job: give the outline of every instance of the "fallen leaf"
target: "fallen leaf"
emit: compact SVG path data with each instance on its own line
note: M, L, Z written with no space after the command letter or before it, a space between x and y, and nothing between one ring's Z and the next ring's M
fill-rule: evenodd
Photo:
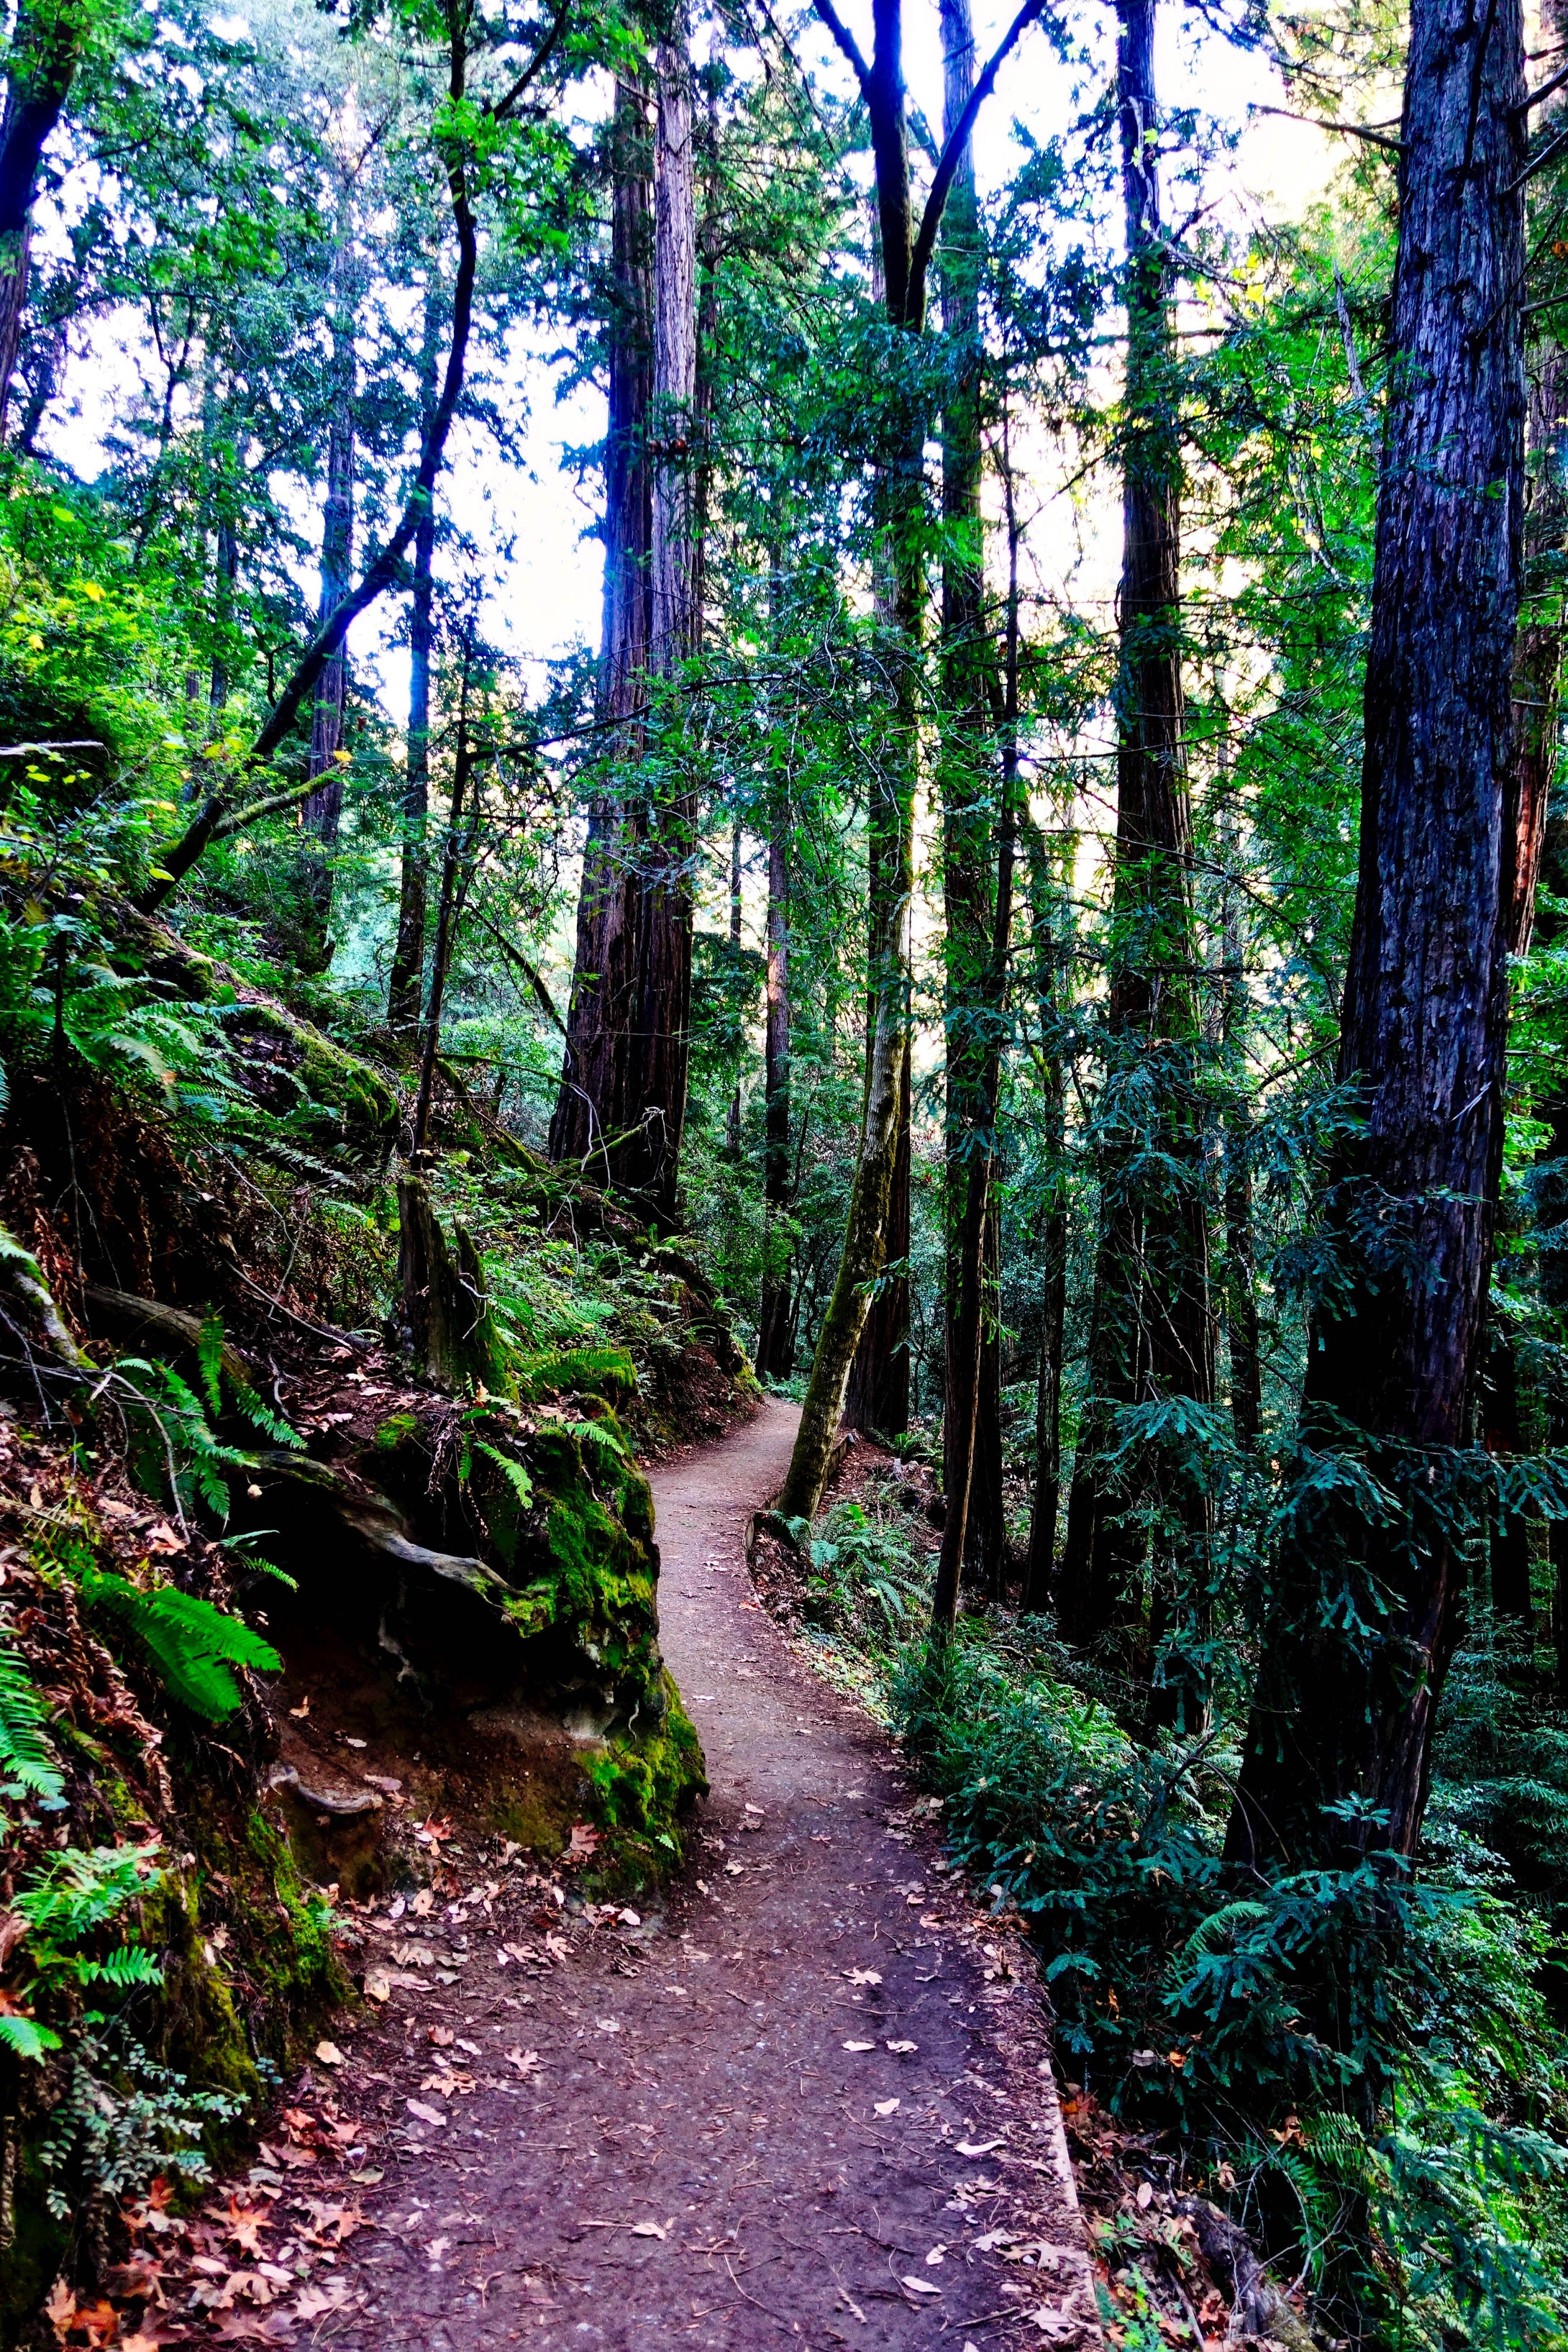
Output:
M570 1867L588 1859L594 1854L600 1842L600 1832L589 1824L579 1822L573 1825L568 1845L561 1859L562 1866Z
M885 2117L896 2112L901 2104L898 2097L892 2097L886 2100L874 2103L874 2113L879 2116Z
M902 2277L900 2283L910 2293L920 2295L940 2294L942 2289L932 2283L910 2274Z
M347 2178L355 2185L369 2186L378 2184L385 2176L381 2168L368 2168L351 2172Z
M157 2352L164 2340L150 2333L144 2326L132 2334L121 2336L115 2352Z
M405 2103L408 2111L418 2118L436 2126L444 2126L447 2118L443 2113L416 2099L409 2098Z
M895 2040L887 2042L885 2045L889 2052L895 2054L907 2054L914 2053L918 2046L912 2040Z
M422 2090L434 2090L444 2095L466 2096L472 2095L477 2086L475 2077L469 2073L447 2070L422 2078L419 2086Z
M526 2078L535 2074L542 2071L542 2063L536 2050L522 2051L515 2048L505 2053L506 2063L513 2066L521 2076Z
M243 2253L260 2254L258 2232L271 2225L271 2216L238 2203L236 2199L231 2198L227 2209L217 2216L222 2234Z
M414 1896L408 1906L409 1912L416 1916L427 1917L433 1909L434 1898L428 1888L422 1888Z
M928 2266L938 2266L943 2262L947 2249L945 2244L939 2244L929 2251L925 2259Z
M600 2032L612 2035L619 2033L625 2030L620 2021L613 2018L601 2018L596 2021L596 2028Z
M981 2143L963 2141L956 2143L956 2152L962 2156L971 2158L978 2158L992 2151L1003 2144L1000 2138L993 2138Z
M632 2225L631 2234L655 2238L662 2242L666 2239L667 2228L652 2221L642 2221Z
M315 2046L314 2056L321 2064L334 2068L340 2066L344 2063L344 2054L337 2045L329 2040L322 2040Z
M44 2315L49 2319L58 2339L63 2342L67 2332L76 2315L78 2299L62 2276L57 2280L44 2306Z
M844 2051L854 2053L863 2053L874 2051L876 2045L873 2042L860 2041L847 2041L842 2045Z
M852 1969L845 1972L848 1981L857 1986L877 1986L883 1981L879 1971L868 1969Z
M390 1978L384 1969L368 1969L363 1979L363 1990L365 1997L378 2003L385 2003L390 1998L392 1988Z
M308 1695L300 1706L289 1709L289 1716L295 1719L302 1719L309 1717L310 1710L310 1696Z
M428 2030L427 2038L432 2044L438 2047L449 2047L454 2043L455 2036L452 2029L437 2024L432 2024Z

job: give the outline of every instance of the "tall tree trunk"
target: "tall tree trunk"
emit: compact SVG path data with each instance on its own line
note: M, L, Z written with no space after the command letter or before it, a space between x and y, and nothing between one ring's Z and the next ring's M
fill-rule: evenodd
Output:
M673 683L700 644L695 167L689 64L683 12L655 58L653 204L647 185L647 101L623 83L616 105L609 431L606 457L605 715L628 719L616 747L623 773L639 765L648 731L641 715L656 677ZM604 1178L638 1194L661 1223L673 1223L689 1061L695 798L686 780L679 696L660 698L660 754L652 785L631 797L606 790L591 810L578 918L578 944L562 1086L551 1134L551 1157L601 1160Z
M343 769L340 760L346 705L348 673L346 638L334 646L317 681L308 759L308 776L318 781L301 808L300 962L306 971L324 971L331 952L330 932L332 890L331 856L340 830L343 794ZM329 432L327 491L323 520L319 617L324 620L349 594L353 584L355 369L353 272L345 233L336 268L336 315L332 325L334 392Z
M1118 816L1114 857L1100 1223L1089 1346L1089 1386L1077 1452L1059 1595L1061 1629L1070 1641L1088 1645L1116 1631L1127 1664L1150 1646L1141 1628L1148 1509L1172 1507L1199 1516L1194 1496L1161 1496L1145 1475L1137 1493L1113 1483L1108 1463L1120 1408L1171 1395L1213 1400L1213 1360L1199 1122L1192 1062L1198 1043L1190 981L1194 948L1190 876L1190 818L1183 762L1179 583L1181 450L1169 310L1169 266L1161 222L1153 58L1155 0L1122 0L1119 9L1118 83L1126 226L1128 341L1123 412L1123 564L1120 594L1121 656L1116 689Z
M451 797L443 856L432 964L413 1129L412 1158L419 1160L426 1150L446 990L456 950L461 878L475 845L479 809L467 806L473 772L473 761L467 711L467 677L465 674L458 719Z
M983 1130L987 1045L985 1003L993 919L992 834L995 759L986 711L985 670L992 655L984 635L981 498L983 377L979 310L979 225L972 156L966 149L955 173L942 226L940 279L942 331L949 345L949 394L942 421L943 535L938 794L942 811L946 1091L944 1132L943 1486L950 1496L963 1471L960 1457L971 1447L985 1466L1000 1432L987 1424L1000 1388L992 1378L1000 1342L994 1317L982 1317L982 1374L973 1441L964 1426L968 1375L963 1353L964 1229L970 1158L974 1148L990 1148ZM944 140L952 137L973 90L974 56L969 0L942 0L940 16L944 60ZM994 1566L999 1533L992 1480L977 1471L970 1473L965 1566L983 1584Z
M1065 1080L1061 1051L1062 961L1058 934L1059 895L1054 887L1045 839L1026 813L1022 817L1029 880L1034 989L1040 1032L1040 1061L1046 1171L1038 1233L1041 1277L1039 1344L1030 1530L1020 1604L1022 1613L1038 1613L1046 1609L1053 1580L1059 1507L1061 1393L1066 1314L1068 1225ZM1063 853L1069 873L1076 836L1069 835Z
M641 760L650 626L651 505L647 434L652 384L653 211L647 100L630 82L617 81L612 135L612 257L608 332L608 420L605 450L605 571L599 698L601 719L617 722L611 756L622 772L635 772ZM591 1164L599 1181L614 1182L621 1171L616 1142L629 1124L627 1090L641 821L636 805L621 797L611 781L591 803L578 908L575 962L561 1085L549 1139L550 1159Z
M781 765L772 782L769 810L767 947L764 1047L764 1199L766 1221L755 1366L759 1377L787 1378L794 1358L790 1271L793 1251L785 1223L791 1203L790 1133L789 869L791 814L788 783Z
M1362 1432L1373 1471L1400 1499L1399 1519L1372 1531L1350 1489L1305 1492L1278 1571L1228 1842L1232 1856L1254 1862L1354 1861L1377 1847L1414 1854L1427 1794L1432 1724L1459 1629L1464 1530L1443 1514L1441 1456L1466 1442L1478 1375L1500 1164L1510 882L1504 806L1512 736L1510 704L1521 576L1525 391L1521 352L1524 59L1519 0L1500 0L1479 21L1465 0L1414 0L1404 100L1388 423L1378 510L1365 713L1360 870L1342 1019L1339 1075L1358 1094L1363 1124L1344 1151L1333 1195L1344 1285L1313 1319L1302 1420L1303 1444L1331 1451Z
M400 886L398 922L388 992L388 1025L395 1033L410 1034L418 1025L426 941L427 880L426 839L428 813L434 590L433 561L436 530L433 511L422 519L416 535L409 625L410 690L404 789L401 801Z
M1240 896L1233 876L1240 856L1239 829L1229 795L1228 716L1222 707L1218 783L1221 795L1220 846L1226 872L1222 886L1222 977L1221 1055L1226 1084L1224 1120L1224 1213L1226 1244L1223 1301L1229 1350L1232 1423L1237 1445L1249 1451L1261 1431L1261 1369L1254 1238L1251 1124L1247 1088L1246 1042L1247 1002Z
M655 62L655 272L652 456L651 624L653 667L663 680L675 681L699 644L696 430L697 359L696 189L690 66L685 9L676 9L673 37L661 43ZM633 1044L636 1126L628 1139L622 1181L643 1195L664 1223L674 1223L688 1079L693 916L692 866L697 828L697 797L684 778L684 724L678 700L666 702L645 877L638 896L637 1023Z
M82 0L22 0L11 45L8 90L0 131L0 438L4 436L12 378L16 367L26 298L31 208L43 147L57 126L72 87L84 48L89 17Z
M738 812L731 822L730 890L730 937L731 984L739 990L741 971L742 921L742 834ZM726 1146L732 1161L740 1159L742 1133L742 1091L740 1053L737 1049L735 1076L727 1116Z
M1010 948L1016 812L1018 686L1017 537L1009 478L1009 585L1005 732L1002 766L1001 824L992 943L980 1005L983 1016L984 1061L964 1171L965 1198L960 1247L958 1325L954 1349L955 1371L949 1383L949 1418L955 1422L954 1443L947 1451L952 1474L932 1603L931 1636L939 1644L950 1635L956 1620L972 1486L974 1480L984 1352L985 1247L994 1166Z
M907 961L920 698L917 690L923 597L923 419L900 419L894 457L882 471L900 657L893 732L872 783L868 824L868 960L872 1003L862 1129L837 1278L821 1333L785 1489L788 1516L811 1517L820 1501L834 1437L871 1302L888 1260L907 1258L909 1231L910 1072L910 985ZM901 0L873 0L873 55L868 65L830 0L816 0L817 13L854 70L870 118L884 298L890 325L918 334L924 321L926 274L956 169L973 127L973 106L942 152L917 231L911 215L901 49ZM906 1426L908 1410L908 1276L882 1284L863 1395L879 1364L903 1387L880 1425ZM974 105L994 87L998 68L1037 10L1022 9L976 81Z

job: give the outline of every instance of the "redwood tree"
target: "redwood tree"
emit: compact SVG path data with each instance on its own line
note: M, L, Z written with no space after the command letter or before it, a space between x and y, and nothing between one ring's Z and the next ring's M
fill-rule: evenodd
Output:
M1521 345L1525 128L1522 31L1519 0L1499 0L1479 17L1464 0L1413 0L1399 155L1399 239L1393 300L1391 389L1380 490L1367 670L1359 874L1338 1066L1360 1115L1340 1155L1331 1198L1342 1265L1313 1317L1292 1515L1269 1612L1228 1847L1254 1863L1352 1860L1376 1848L1414 1853L1426 1798L1433 1720L1458 1632L1468 1517L1450 1470L1451 1450L1466 1444L1479 1365L1501 1154L1508 935L1512 883L1505 816L1512 738L1510 696L1521 582L1525 390Z
M1213 1372L1199 1118L1194 1082L1197 1033L1191 975L1194 961L1189 803L1184 766L1179 551L1182 456L1171 323L1169 248L1162 220L1153 53L1156 0L1123 0L1119 9L1117 84L1126 231L1127 360L1122 407L1123 542L1117 684L1117 828L1113 851L1106 1079L1099 1112L1100 1208L1089 1344L1089 1381L1074 1471L1058 1605L1067 1638L1086 1644L1115 1633L1125 1660L1152 1668L1157 1639L1173 1627L1173 1595L1142 1591L1151 1509L1194 1517L1192 1495L1160 1494L1145 1474L1137 1487L1110 1464L1122 1409L1179 1395L1211 1402Z
M591 812L579 903L577 950L561 1087L551 1133L551 1157L579 1159L606 1180L640 1194L661 1222L673 1221L689 1058L695 804L686 781L677 697L657 694L655 680L672 685L699 646L696 192L690 71L681 12L655 58L653 205L647 199L645 99L626 83L618 84L615 131L609 434L607 438L603 716L626 722L616 735L615 770ZM650 696L661 703L656 741L647 719Z

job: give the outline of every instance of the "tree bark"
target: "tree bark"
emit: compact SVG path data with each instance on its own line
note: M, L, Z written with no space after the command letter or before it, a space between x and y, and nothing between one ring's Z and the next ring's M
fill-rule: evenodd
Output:
M1120 665L1116 688L1118 808L1109 965L1108 1066L1101 1106L1100 1211L1089 1345L1089 1384L1075 1464L1058 1602L1065 1637L1086 1647L1115 1634L1125 1664L1153 1663L1143 1619L1148 1510L1163 1508L1202 1517L1196 1496L1160 1494L1152 1468L1114 1480L1109 1465L1121 1408L1174 1395L1213 1401L1213 1344L1207 1288L1207 1244L1194 1058L1197 1040L1190 980L1195 953L1190 880L1190 819L1183 759L1179 556L1181 449L1169 309L1169 265L1161 221L1153 59L1155 0L1122 0L1119 9L1118 85L1126 224L1128 338L1123 414L1123 530Z
M697 344L696 193L690 69L685 10L677 9L674 37L660 44L655 64L655 268L651 567L653 661L660 678L674 681L697 652L699 637L696 432ZM683 708L673 699L666 707L655 789L647 869L638 896L637 1082L622 1182L644 1196L664 1223L674 1224L688 1081L693 917L692 868L698 803L686 776Z
M451 796L446 835L417 1094L412 1127L411 1157L417 1162L426 1150L446 988L456 950L460 880L471 855L477 835L478 809L467 806L474 766L467 714L467 675L458 718Z
M769 814L767 943L764 1051L765 1129L763 1182L766 1220L755 1366L759 1377L786 1378L793 1368L794 1353L791 1296L792 1244L785 1223L791 1204L790 1129L789 868L791 814L787 778L780 772L773 781Z
M910 1150L910 1021L907 936L913 865L912 841L923 573L918 525L923 491L923 430L910 430L883 486L895 579L894 615L901 641L892 740L872 782L868 823L868 961L872 1004L862 1131L838 1273L818 1347L785 1491L793 1516L813 1517L826 1482L829 1454L878 1279L889 1259L908 1259L909 1193L896 1164ZM955 171L1002 62L1040 11L1040 0L1026 0L977 79L969 105L940 157L918 229L910 210L901 46L901 0L873 0L873 55L868 65L830 0L814 0L817 14L852 67L870 116L885 301L889 323L917 333L923 326L926 276ZM897 1384L879 1424L894 1432L908 1425L908 1277L894 1277L883 1287L859 1396L868 1402L879 1374Z
M1040 1070L1044 1114L1043 1149L1047 1165L1038 1234L1042 1281L1030 1532L1020 1602L1022 1614L1044 1612L1053 1582L1060 1493L1060 1416L1067 1289L1068 1193L1066 1155L1066 1097L1061 1049L1061 961L1058 937L1058 894L1053 888L1046 844L1037 825L1025 814L1023 825L1029 879L1034 985L1040 1032ZM1065 857L1069 865L1077 842L1069 835Z
M1237 1445L1247 1451L1255 1445L1261 1431L1261 1367L1254 1236L1251 1122L1247 1091L1246 1041L1247 1002L1240 897L1229 870L1240 860L1239 832L1229 796L1227 714L1222 713L1218 782L1224 800L1220 819L1220 850L1227 869L1222 887L1223 991L1221 1055L1226 1092L1224 1117L1224 1213L1226 1244L1223 1297L1229 1351L1232 1422Z
M418 1025L426 942L427 879L426 842L428 810L433 630L435 520L433 514L425 518L416 534L409 630L410 661L410 701L401 812L399 914L388 994L388 1025L395 1033L411 1034Z
M12 379L17 362L27 288L31 208L43 147L56 128L72 87L86 41L89 16L81 0L25 0L13 36L8 90L0 131L0 437L4 437Z
M1353 1861L1381 1847L1413 1856L1427 1795L1432 1724L1459 1629L1463 1552L1440 1502L1445 1452L1466 1444L1479 1368L1501 1154L1510 878L1504 803L1512 738L1510 702L1521 580L1525 393L1521 347L1524 72L1518 0L1499 0L1479 24L1465 0L1413 0L1401 139L1390 401L1378 512L1367 676L1360 863L1338 1070L1358 1096L1364 1125L1343 1152L1331 1198L1343 1286L1314 1315L1301 1426L1304 1447L1333 1451L1359 1432L1373 1472L1398 1496L1398 1519L1370 1533L1359 1498L1317 1481L1302 1499L1278 1570L1228 1843L1232 1857L1255 1864Z
M700 642L695 172L689 61L683 13L655 58L652 287L648 284L644 100L623 85L617 100L610 429L606 465L605 697L611 717L642 709L652 676L674 681ZM673 1224L689 1067L695 798L686 779L679 703L666 697L654 775L631 805L606 793L592 813L579 907L578 950L562 1087L551 1136L552 1158L602 1159L605 1180L639 1194L660 1223ZM628 764L644 751L646 730L637 722L618 741Z
M1007 505L1009 570L999 847L990 952L978 997L983 1058L963 1159L965 1198L959 1252L957 1329L949 1377L947 1419L952 1425L943 1451L949 1468L943 1535L933 1593L931 1632L934 1645L947 1641L955 1626L976 1460L984 1349L986 1241L994 1170L1011 939L1017 793L1018 657L1017 529L1010 470L1005 478Z
M991 862L994 758L986 710L981 488L982 358L979 313L979 226L972 155L966 148L954 174L940 245L942 320L952 389L942 419L943 530L938 794L942 811L945 1045L943 1359L944 1362L943 1489L951 1497L960 1479L969 1476L966 1565L983 1584L994 1566L997 1531L990 1480L963 1468L965 1455L987 1456L1000 1433L984 1425L999 1383L984 1377L984 1356L996 1357L995 1318L982 1317L982 1369L975 1429L968 1431L963 1284L969 1163L973 1149L984 1148L986 996L994 898ZM974 61L969 0L942 0L940 16L944 60L944 139L951 137L973 94Z
M411 1034L418 1026L427 920L427 836L434 609L435 517L433 509L422 518L415 536L409 616L410 693L404 785L400 813L398 920L388 987L388 1026L395 1033ZM425 429L435 406L442 308L438 277L433 272L425 298L420 369Z
M652 385L653 214L647 100L625 80L617 82L612 136L612 233L605 484L604 599L599 695L601 719L620 721L614 740L616 762L631 769L640 762L650 628L651 498L646 438ZM578 908L576 953L561 1086L549 1139L550 1159L592 1164L605 1185L615 1182L620 1169L611 1144L627 1127L627 1068L635 970L637 862L641 831L634 803L624 803L611 783L591 803Z

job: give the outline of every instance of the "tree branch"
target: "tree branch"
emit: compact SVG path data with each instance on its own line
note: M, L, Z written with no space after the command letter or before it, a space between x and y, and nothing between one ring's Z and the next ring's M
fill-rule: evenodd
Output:
M871 89L870 72L852 36L837 14L832 0L812 0L816 13L854 70L863 97L869 104Z
M917 315L923 310L924 284L950 190L981 109L993 90L999 69L1027 28L1043 14L1047 0L1026 0L979 77L956 126L945 143L931 184L910 258L909 309ZM815 0L820 12L826 0Z
M1332 132L1363 139L1395 152L1404 152L1404 142L1377 130L1349 122L1335 122L1323 118L1303 116L1291 110L1269 106L1258 105L1252 110L1256 113L1290 121Z
M555 15L546 36L528 65L503 98L486 109L492 120L499 123L506 120L513 107L533 82L552 54L565 26L572 0L559 0Z

